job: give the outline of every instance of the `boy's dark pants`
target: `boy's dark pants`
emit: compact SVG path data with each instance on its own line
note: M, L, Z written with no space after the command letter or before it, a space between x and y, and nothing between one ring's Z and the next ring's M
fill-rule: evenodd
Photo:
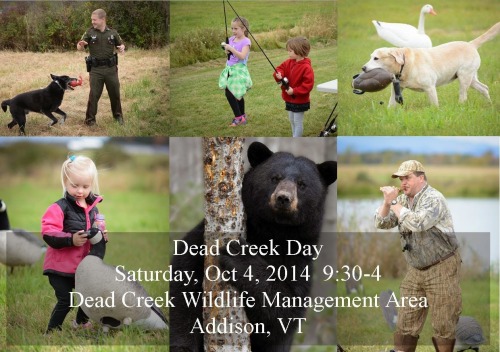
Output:
M74 277L66 277L50 274L52 275L48 275L50 284L54 289L56 297L58 301L52 312L47 329L49 331L56 329L60 330L66 316L71 309L70 304L70 293L75 286L75 281ZM79 306L77 313L76 320L79 325L87 322L89 318Z

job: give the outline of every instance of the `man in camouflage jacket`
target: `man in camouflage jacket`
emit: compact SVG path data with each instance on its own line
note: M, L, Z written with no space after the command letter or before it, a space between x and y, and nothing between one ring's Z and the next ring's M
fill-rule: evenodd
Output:
M423 328L430 306L433 331L433 343L437 352L452 352L455 340L455 330L461 310L461 290L459 281L461 260L458 250L458 243L454 232L452 218L445 198L440 192L428 185L426 175L422 164L414 159L402 163L397 172L393 173L392 178L400 178L402 195L398 195L401 189L390 186L380 187L384 201L375 214L375 226L380 229L390 229L398 226L401 239L401 247L408 265L408 271L400 286L402 304L399 308L397 325L394 337L395 351L415 352L419 335ZM408 299L413 297L418 301L428 302L426 306L408 304Z
M118 58L116 54L116 50L123 54L125 47L123 41L117 31L106 26L106 12L101 9L97 9L91 14L92 27L86 31L77 45L77 50L89 49L89 55L86 59L87 69L90 73L90 91L85 120L85 125L92 126L96 124L96 116L98 104L105 84L110 100L113 117L119 124L124 125L120 96L120 85L118 77Z

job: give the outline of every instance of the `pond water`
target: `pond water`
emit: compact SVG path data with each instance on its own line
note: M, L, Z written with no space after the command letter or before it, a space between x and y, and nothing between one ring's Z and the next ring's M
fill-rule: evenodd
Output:
M453 218L455 230L460 243L466 242L466 246L474 250L480 257L485 259L489 258L490 264L499 262L499 199L451 198L447 199ZM377 208L381 203L383 199L339 199L337 202L337 213L339 229L344 232L376 232L385 230L375 230L373 222L373 217ZM490 236L474 236L474 233L490 233Z

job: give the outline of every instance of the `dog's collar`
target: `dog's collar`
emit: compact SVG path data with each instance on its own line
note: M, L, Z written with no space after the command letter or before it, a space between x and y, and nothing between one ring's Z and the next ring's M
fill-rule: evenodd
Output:
M65 90L57 80L53 80L53 82L55 82L64 92Z
M405 56L403 53L403 64L401 66L400 72L394 76L398 79L399 81L402 75L402 73L405 63Z

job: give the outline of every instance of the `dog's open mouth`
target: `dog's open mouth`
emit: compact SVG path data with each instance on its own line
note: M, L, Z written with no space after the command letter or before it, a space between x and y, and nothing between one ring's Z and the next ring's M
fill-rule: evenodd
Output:
M82 85L83 81L82 77L80 75L79 78L70 78L67 86L68 88L69 89L74 90L73 87L80 86Z

